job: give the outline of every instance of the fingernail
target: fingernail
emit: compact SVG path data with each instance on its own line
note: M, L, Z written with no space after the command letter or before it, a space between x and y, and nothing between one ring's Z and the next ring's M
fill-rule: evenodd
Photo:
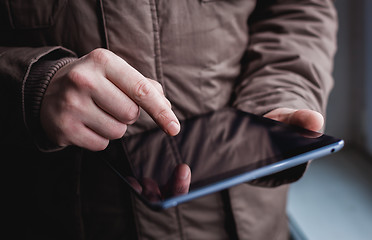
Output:
M168 124L167 129L167 131L169 135L173 136L177 135L180 130L180 126L178 122L174 121L172 121Z

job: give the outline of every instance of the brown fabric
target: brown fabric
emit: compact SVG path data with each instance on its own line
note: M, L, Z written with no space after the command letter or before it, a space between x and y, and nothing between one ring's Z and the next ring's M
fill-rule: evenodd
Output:
M33 231L40 230L47 239L92 239L97 230L104 239L109 233L111 239L128 239L135 235L140 239L161 239L168 236L174 239L198 239L204 237L214 239L228 239L225 221L228 209L232 209L237 236L242 239L286 239L285 217L286 186L272 189L242 185L228 191L230 196L229 207L222 206L226 203L220 194L215 194L160 213L151 212L140 204L137 199L130 200L128 191L116 180L112 172L104 170L100 165L89 161L94 155L76 155L75 148L53 153L42 153L34 148L32 132L27 130L30 125L25 119L24 89L32 65L47 55L53 54L53 60L83 55L98 47L106 47L120 56L147 77L158 80L162 85L178 117L183 119L230 105L259 115L278 107L308 108L324 112L328 95L333 83L331 75L337 27L335 10L331 0L257 0L199 0L177 1L155 0L144 1L132 0L102 0L98 1L78 0L34 0L25 2L21 0L0 0L0 85L1 127L3 152L14 152L14 157L10 163L19 168L30 165L30 159L44 159L35 161L31 172L26 171L17 177L38 186L26 189L21 183L17 185L19 191L30 192L30 203L35 199L35 213L53 210L47 229L37 222L46 222L42 213L34 215ZM141 111L141 119L127 131L131 134L156 126L145 113ZM62 196L69 200L64 202L54 201ZM48 169L53 169L59 173L53 176ZM49 196L42 201L36 196ZM96 174L79 174L93 172L100 175L96 180Z
M40 123L40 109L44 94L51 80L51 79L58 70L67 64L75 60L77 58L64 58L56 60L48 60L44 58L32 65L28 76L23 88L24 104L24 113L25 121L28 125L28 129L34 132L30 133L35 137L35 142L39 148L44 151L50 151L61 150L62 148L57 146L48 140L44 133ZM49 54L48 57L49 59L51 54Z

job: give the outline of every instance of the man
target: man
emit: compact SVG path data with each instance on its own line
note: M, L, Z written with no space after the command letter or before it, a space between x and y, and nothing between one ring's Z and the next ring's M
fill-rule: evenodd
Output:
M222 192L210 195L162 212L153 212L132 196L115 175L96 156L95 152L106 148L110 140L119 139L125 134L132 134L156 127L155 123L171 136L176 135L180 129L179 119L183 119L229 106L314 130L322 129L327 98L332 85L332 59L335 51L336 14L332 2L327 0L299 1L199 0L177 1L132 1L45 0L41 1L1 0L0 78L1 86L3 148L13 154L8 164L20 172L14 176L9 195L14 206L15 223L30 235L48 239L235 239L286 239L288 235L285 208L288 185L277 186L297 179L303 174L303 168L294 169L264 186L241 185ZM26 201L18 196L28 196Z

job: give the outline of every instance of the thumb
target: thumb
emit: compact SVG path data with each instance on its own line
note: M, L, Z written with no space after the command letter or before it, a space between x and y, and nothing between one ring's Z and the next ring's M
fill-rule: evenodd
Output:
M320 131L322 128L324 124L324 119L322 115L318 112L311 110L307 109L303 109L299 110L287 108L277 108L266 114L263 116L265 117L282 122L289 124L298 126L313 131Z

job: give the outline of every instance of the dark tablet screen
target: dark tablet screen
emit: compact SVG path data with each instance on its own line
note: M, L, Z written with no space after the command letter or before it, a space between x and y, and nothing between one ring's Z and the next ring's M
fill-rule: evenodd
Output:
M172 193L171 187L175 180L175 171L180 164L187 164L191 170L191 181L188 194L198 192L195 197L203 195L203 188L210 188L204 194L219 190L236 184L240 181L248 181L292 167L308 161L312 157L318 157L332 152L342 147L342 140L275 121L248 113L231 109L225 109L193 118L181 122L181 131L176 137L171 137L158 129L127 137L115 143L122 149L122 157L112 155L104 153L103 157L110 165L133 189L147 204L156 208L167 208L164 204L170 199L182 199L178 202L173 200L173 205L194 198ZM322 155L310 155L304 158L304 154L313 152L319 149L323 149ZM265 167L265 171L251 176L248 173ZM303 157L296 162L289 164L284 160L295 159L298 155ZM230 180L230 184L220 184ZM240 179L234 177L247 176ZM213 185L220 186L213 189Z

